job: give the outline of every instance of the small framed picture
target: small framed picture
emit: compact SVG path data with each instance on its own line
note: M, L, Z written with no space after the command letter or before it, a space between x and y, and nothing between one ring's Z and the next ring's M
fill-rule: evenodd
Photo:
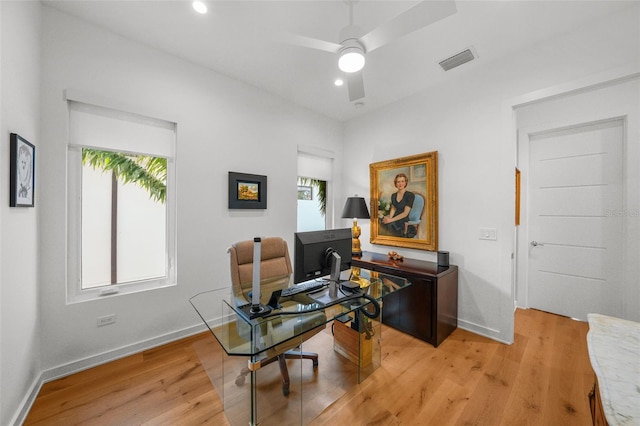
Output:
M10 207L34 207L35 176L35 146L17 134L11 132L10 137Z
M299 184L298 189L298 200L312 200L313 198L312 187L310 186L300 186Z
M229 209L267 209L267 176L233 172L229 172L229 193L228 195Z

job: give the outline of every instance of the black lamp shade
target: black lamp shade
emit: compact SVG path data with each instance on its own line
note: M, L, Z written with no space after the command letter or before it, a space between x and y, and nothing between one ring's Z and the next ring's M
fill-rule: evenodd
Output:
M348 218L369 219L370 217L368 209L365 201L363 197L349 197L347 200L342 213L342 218Z

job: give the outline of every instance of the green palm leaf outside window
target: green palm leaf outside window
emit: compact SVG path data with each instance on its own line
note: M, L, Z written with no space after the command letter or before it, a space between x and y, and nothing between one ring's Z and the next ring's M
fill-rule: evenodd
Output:
M166 158L137 155L128 155L116 152L83 148L82 159L83 165L89 165L96 170L109 171L113 172L117 179L124 184L132 183L136 184L147 191L151 199L164 203L166 198L166 190L167 162Z

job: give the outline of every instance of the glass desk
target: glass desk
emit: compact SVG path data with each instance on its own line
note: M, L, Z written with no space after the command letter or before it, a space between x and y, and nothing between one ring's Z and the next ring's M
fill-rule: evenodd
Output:
M306 424L322 412L325 408L367 377L381 365L381 328L382 300L384 296L409 285L407 279L357 268L342 273L344 280L350 274L351 281L360 284L361 294L338 293L339 298L326 304L328 288L312 294L303 293L278 299L278 306L265 316L251 319L240 309L230 288L209 291L195 295L189 300L219 344L201 350L199 356L224 405L225 414L231 424ZM283 352L292 349L319 353L318 366L307 359L298 358L287 361L290 383L285 397L281 371L276 365L260 368L266 361ZM378 314L371 299L378 301L381 308Z

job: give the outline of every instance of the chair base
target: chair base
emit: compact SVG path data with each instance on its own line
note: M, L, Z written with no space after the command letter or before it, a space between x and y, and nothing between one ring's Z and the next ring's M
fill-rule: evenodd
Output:
M274 362L278 361L279 366L282 378L282 391L284 396L288 396L290 392L290 380L288 372L288 368L286 362L287 359L311 359L314 370L318 367L318 354L294 349L284 352L284 353L261 362L259 367L261 368ZM244 385L245 377L251 372L248 368L243 368L234 383L238 386Z

